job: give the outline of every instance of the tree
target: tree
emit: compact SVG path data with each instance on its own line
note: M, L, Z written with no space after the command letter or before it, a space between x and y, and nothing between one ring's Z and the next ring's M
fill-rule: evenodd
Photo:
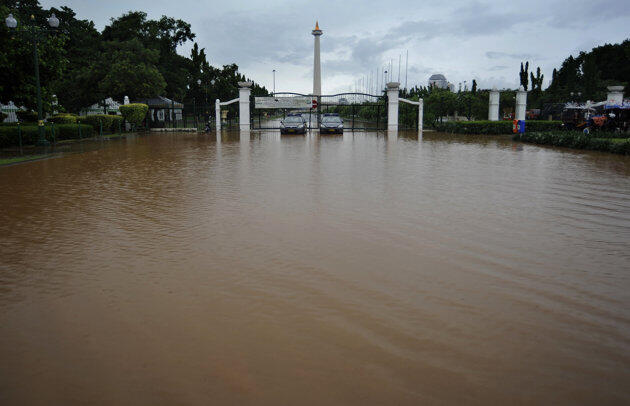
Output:
M428 113L441 121L443 117L454 113L458 104L458 100L456 95L447 89L441 89L433 87L425 103Z
M18 29L11 30L1 23L0 34L0 100L4 102L13 101L18 105L22 105L35 110L37 103L35 77L35 69L33 55L33 43L25 36L15 30L21 30L26 26L34 26L40 28L48 27L47 19L50 15L50 11L42 9L37 0L4 0L0 8L0 12L4 17L11 12L18 21ZM38 44L40 81L44 111L49 111L55 91L53 83L61 77L67 62L64 56L66 52L65 47L68 37L63 31L64 25L63 20L59 32L51 35L41 35Z
M162 94L166 87L166 83L156 66L159 59L159 54L157 50L146 49L138 39L133 39L125 42L106 42L104 48L103 60L112 62L103 64L96 69L97 75L101 76L98 86L98 90L102 98L109 96L121 101L126 95L133 99L147 98Z
M520 77L520 85L523 86L524 90L528 91L528 76L529 62L525 62L525 67L523 67L523 63L521 61L521 67L519 75Z

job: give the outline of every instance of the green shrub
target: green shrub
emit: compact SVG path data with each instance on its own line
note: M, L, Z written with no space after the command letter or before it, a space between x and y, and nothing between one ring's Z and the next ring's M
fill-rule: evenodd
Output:
M0 112L0 123L4 122L4 120L9 116L6 113L2 112Z
M148 110L148 105L139 103L132 103L134 104L121 105L119 108L120 111L125 120L130 123L135 127L141 124L147 114Z
M586 149L630 155L630 138L623 138L625 135L618 134L602 133L596 132L589 134L585 134L581 132L569 131L551 131L547 132L527 132L523 134L516 134L513 138L514 140L538 144L579 149ZM611 137L616 135L616 138Z
M37 123L38 119L38 116L36 112L30 111L18 110L16 113L19 122L28 123Z
M15 146L19 145L18 125L13 126L0 126L0 148ZM54 124L55 136L55 140L75 139L79 138L79 124ZM22 141L23 145L34 144L38 138L38 125L21 125L20 128L22 135ZM81 124L81 137L85 138L93 136L93 129L91 125ZM52 132L52 125L50 124L45 126L45 136L49 141L53 141Z
M82 116L77 118L77 122L88 124L92 125L95 131L99 131L101 123L102 123L103 132L118 132L123 119L120 115L110 115L100 114L98 115L94 115Z
M111 132L119 132L119 130L123 130L122 129L124 118L120 115L112 115L110 116L112 119L112 123L110 129Z
M77 116L75 115L65 113L61 113L53 116L47 119L48 122L51 122L57 124L75 124L77 121Z
M440 132L464 134L483 134L490 135L513 134L513 125L512 121L507 121L469 121L453 122L437 123L434 128ZM543 131L558 130L562 128L562 123L559 121L539 121L527 120L525 126L526 132L533 131Z

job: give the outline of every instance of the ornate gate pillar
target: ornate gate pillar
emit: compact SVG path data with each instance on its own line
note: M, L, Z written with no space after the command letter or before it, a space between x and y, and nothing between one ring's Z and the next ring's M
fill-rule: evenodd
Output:
M525 120L526 118L527 91L524 90L523 86L520 86L516 94L516 105L515 120Z
M499 106L500 94L496 87L493 87L489 94L489 108L488 121L499 121Z
M215 124L217 133L220 133L221 131L221 126L220 107L220 100L218 99L216 99L215 104Z
M241 131L246 130L250 130L250 99L252 82L238 82L239 88L239 128Z
M399 82L388 82L387 85L388 109L388 130L398 130L398 123L399 101Z

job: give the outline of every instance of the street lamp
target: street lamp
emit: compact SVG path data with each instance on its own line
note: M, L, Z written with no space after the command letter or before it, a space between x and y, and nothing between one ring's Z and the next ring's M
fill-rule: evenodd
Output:
M276 71L277 70L273 69L273 95L275 98L275 77Z
M42 36L46 31L46 29L35 25L25 26L24 27L21 32L27 39L31 41L33 45L33 49L35 73L37 97L38 119L38 140L36 145L48 145L49 143L45 137L42 107L41 87L40 84L38 47L37 46ZM5 20L6 25L10 30L17 29L18 23L11 13ZM47 21L50 27L55 30L59 27L60 21L53 13L48 19ZM36 18L31 14L31 21Z

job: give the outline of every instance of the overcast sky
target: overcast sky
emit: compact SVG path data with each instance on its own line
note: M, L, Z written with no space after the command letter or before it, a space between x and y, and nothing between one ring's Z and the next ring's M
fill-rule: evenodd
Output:
M393 59L393 79L398 80L398 59L402 54L401 83L405 85L405 58L408 50L408 85L426 85L429 75L442 72L457 88L460 82L476 79L481 88L518 86L518 73L521 61L530 60L530 68L540 66L545 76L544 86L548 85L552 70L567 57L606 43L619 43L630 36L630 4L628 0L575 0L565 1L543 0L484 1L358 0L248 0L215 1L211 0L106 0L39 0L44 8L66 5L75 10L78 18L92 20L101 31L110 19L131 10L144 10L151 19L166 15L189 22L200 46L205 48L211 64L217 66L235 62L243 74L272 89L272 70L276 69L276 91L312 92L313 37L311 32L317 19L324 34L321 38L322 80L322 93L334 93L353 89L358 78L383 72ZM188 55L192 43L180 48L180 53Z

